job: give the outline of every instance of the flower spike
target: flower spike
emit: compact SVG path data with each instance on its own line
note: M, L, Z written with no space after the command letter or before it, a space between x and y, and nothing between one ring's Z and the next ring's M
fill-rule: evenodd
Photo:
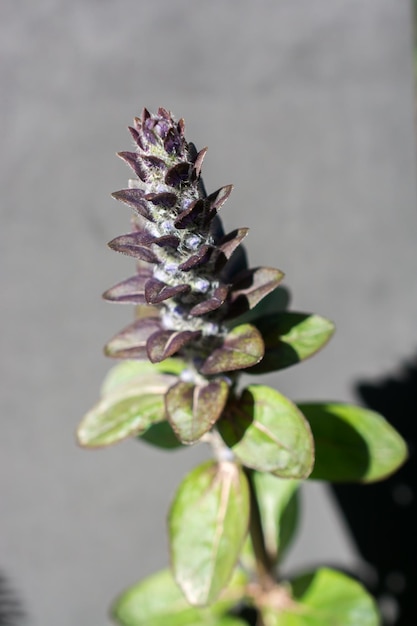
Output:
M166 109L160 108L155 115L145 108L130 129L135 150L119 152L118 156L127 163L137 178L129 181L129 188L114 193L113 197L131 207L134 211L132 232L115 238L108 244L112 249L135 258L138 263L137 275L119 283L105 292L104 298L110 301L135 304L141 307L152 305L159 316L139 319L112 339L106 346L106 354L116 358L147 358L155 363L176 354L184 358L197 377L217 376L225 372L252 366L261 360L264 352L262 338L256 328L246 324L241 332L238 325L234 330L231 320L251 308L278 285L283 275L280 271L267 268L248 269L241 244L248 232L248 228L239 228L225 236L218 214L219 210L231 194L233 185L225 185L207 196L201 176L202 164L208 148L198 151L193 144L186 141L184 120L176 121Z

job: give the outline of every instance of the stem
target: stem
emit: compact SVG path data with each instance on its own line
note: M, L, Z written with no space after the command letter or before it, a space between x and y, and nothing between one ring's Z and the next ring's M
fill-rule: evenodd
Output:
M219 434L216 429L212 429L206 433L200 438L200 442L206 443L211 446L213 454L217 462L232 461L234 458L233 452L226 445Z
M250 518L249 531L255 556L257 572L260 586L264 591L268 591L275 586L276 582L273 576L272 571L273 565L266 549L262 527L260 511L253 482L253 471L245 467L243 468L248 480L250 491Z

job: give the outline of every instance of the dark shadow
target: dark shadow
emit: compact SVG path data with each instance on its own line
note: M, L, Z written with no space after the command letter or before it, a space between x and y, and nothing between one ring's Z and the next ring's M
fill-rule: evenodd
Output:
M256 609L247 606L243 606L233 611L228 614L232 617L237 617L246 622L247 622L248 626L255 626L259 624L258 617L258 613Z
M252 394L246 389L239 399L228 403L224 412L217 424L219 431L225 442L231 448L242 440L247 429L250 427L254 420L255 402Z
M16 596L15 592L9 586L8 582L2 574L0 574L0 626L22 626L25 622L25 614L20 601Z
M321 406L316 410L315 404L300 404L299 407L302 413L306 416L311 428L315 444L316 458L314 467L310 477L311 479L342 481L348 476L350 481L359 481L365 477L369 468L370 454L366 440L359 434L357 430L348 423L329 407Z
M400 433L408 444L410 458L406 464L394 475L382 482L364 486L351 484L333 485L333 491L342 510L361 555L373 568L375 575L370 577L364 573L356 572L379 602L383 613L385 626L417 626L417 603L416 599L417 563L416 536L417 532L416 499L417 470L415 453L417 410L417 357L394 376L373 384L362 382L357 385L357 392L365 406L382 414Z

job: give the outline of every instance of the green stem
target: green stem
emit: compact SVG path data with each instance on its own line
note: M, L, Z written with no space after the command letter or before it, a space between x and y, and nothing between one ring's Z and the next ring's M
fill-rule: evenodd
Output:
M261 587L264 591L268 591L275 586L276 582L272 573L273 565L266 550L259 506L253 481L253 471L245 467L243 468L248 480L250 491L250 521L249 530L256 561L256 565L259 583Z

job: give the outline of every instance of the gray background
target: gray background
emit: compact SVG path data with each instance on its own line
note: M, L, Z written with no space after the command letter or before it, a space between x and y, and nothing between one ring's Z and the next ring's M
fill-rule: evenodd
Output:
M129 171L113 154L131 146L125 127L143 107L165 106L186 120L188 138L199 146L210 145L203 176L209 191L233 181L236 190L221 212L227 229L249 225L248 248L252 265L275 265L285 270L295 309L316 311L336 321L339 331L327 349L309 363L264 379L295 399L332 398L352 401L353 382L387 375L415 351L416 343L416 221L414 101L411 50L411 7L407 0L263 0L253 1L129 0L0 0L1 253L2 299L1 349L0 526L0 568L19 592L33 626L107 625L106 608L117 591L167 563L165 511L181 476L208 453L202 446L169 455L132 441L97 453L79 450L74 442L75 425L97 397L99 385L110 364L100 355L103 343L130 320L130 309L103 304L99 293L132 271L132 262L105 249L107 241L128 229L129 212L108 195L125 186ZM322 561L348 566L358 559L338 513L320 484L311 484L305 492L305 517L288 566L299 567Z

